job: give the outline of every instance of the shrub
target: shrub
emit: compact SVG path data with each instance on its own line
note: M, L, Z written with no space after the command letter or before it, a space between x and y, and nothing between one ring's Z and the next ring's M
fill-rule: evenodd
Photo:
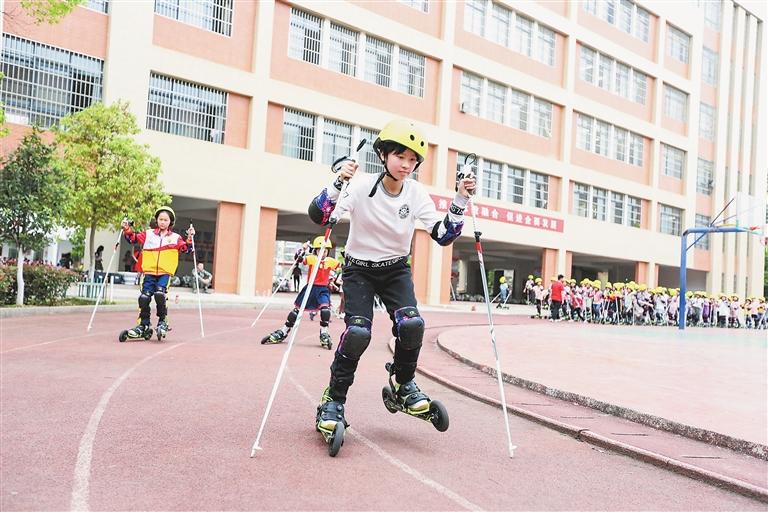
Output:
M69 286L79 280L78 274L70 270L45 264L29 264L24 266L23 271L25 286L25 292L24 303L28 305L55 305L65 299ZM10 305L15 303L17 290L16 275L17 267L9 265L0 268L0 299L4 305Z

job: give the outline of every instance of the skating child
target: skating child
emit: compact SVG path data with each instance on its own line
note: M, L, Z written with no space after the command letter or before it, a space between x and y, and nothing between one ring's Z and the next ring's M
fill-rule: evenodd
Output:
M294 325L298 317L299 309L306 293L310 293L304 310L311 314L320 311L320 340L321 346L330 349L332 345L332 339L328 331L329 322L331 317L329 280L331 272L341 267L337 259L327 256L321 261L313 284L307 283L301 290L294 301L294 309L289 313L285 325L261 340L261 344L277 344L283 342ZM311 253L306 254L310 249L305 242L304 252L298 255L304 265L308 266L307 277L311 277L314 268L319 263L317 254L324 241L324 236L318 236L313 241L311 245ZM330 249L330 241L326 249Z
M509 288L506 282L506 276L501 276L499 280L500 286L499 298L499 302L495 308L501 308L506 307L509 292Z
M416 415L430 412L430 398L419 389L414 380L424 329L424 322L418 311L410 267L407 263L416 221L421 221L437 244L449 245L460 235L463 224L463 213L475 184L474 177L466 177L457 182L457 193L446 215L438 213L428 193L418 181L408 179L423 161L427 153L428 144L423 132L410 122L394 119L382 129L373 145L374 150L381 160L385 170L377 176L372 174L356 174L359 165L350 159L341 163L336 179L313 200L309 207L311 220L321 225L332 224L345 213L350 212L350 231L345 249L344 288L346 299L346 329L341 336L331 368L330 383L324 392L317 410L316 429L327 434L332 433L337 422L345 422L344 405L360 358L370 343L374 293L381 298L392 321L392 332L396 336L393 366L397 402L407 413ZM339 196L345 180L350 180L343 198Z
M125 337L133 339L151 336L150 305L154 296L158 318L157 331L163 334L168 331L166 298L170 279L174 274L178 265L179 253L190 253L192 240L196 230L191 226L187 231L187 239L172 231L175 221L175 213L169 206L162 206L155 211L154 218L157 228L134 232L126 219L121 224L125 238L129 243L142 245L141 269L144 275L138 300L140 312L138 325L124 333Z
M545 294L545 290L541 278L536 278L534 288L534 298L537 312L535 316L537 318L542 318L542 308Z
M529 274L524 286L524 293L527 306L528 305L532 304L535 299L533 289L535 285L534 276Z

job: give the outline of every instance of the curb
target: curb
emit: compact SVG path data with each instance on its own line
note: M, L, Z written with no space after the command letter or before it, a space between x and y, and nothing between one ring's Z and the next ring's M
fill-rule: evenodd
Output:
M513 376L502 372L502 380L513 385L559 399L574 403L659 430L670 432L691 439L731 450L763 460L768 460L768 447L761 444L740 439L713 431L691 426L610 403L600 401L590 397L554 388L528 380ZM475 362L445 346L436 337L436 343L439 348L461 362L490 375L496 378L496 370L488 366Z
M744 481L729 477L673 459L663 455L607 438L594 432L529 411L507 403L507 409L514 414L580 440L654 465L713 485L763 502L768 504L768 490ZM477 401L502 409L502 405L500 401L469 389L453 382L423 367L416 367L419 373L459 393ZM442 346L436 338L437 345L455 358L473 367L495 375L495 371L474 363ZM388 344L390 351L394 350L392 338Z

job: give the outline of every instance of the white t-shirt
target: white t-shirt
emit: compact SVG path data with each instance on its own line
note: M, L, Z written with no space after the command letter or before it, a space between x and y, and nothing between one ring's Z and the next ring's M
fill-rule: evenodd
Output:
M407 256L410 252L416 219L420 221L430 234L435 224L441 222L437 236L441 236L447 231L442 221L446 214L438 212L432 200L422 185L414 180L405 180L400 194L392 195L379 183L374 197L368 197L378 175L359 172L353 177L343 195L339 198L339 191L332 186L326 188L331 199L338 201L332 216L341 219L345 213L349 213L350 229L345 251L350 256L358 259L372 261L382 261L402 256ZM451 222L461 222L464 216L448 213ZM466 200L462 201L455 198L454 202L466 204Z

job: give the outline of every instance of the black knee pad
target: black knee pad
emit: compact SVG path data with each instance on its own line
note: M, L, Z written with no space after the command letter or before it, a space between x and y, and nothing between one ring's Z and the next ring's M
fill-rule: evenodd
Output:
M139 297L138 300L139 307L143 309L143 308L147 308L150 306L152 297L148 294L142 292Z
M329 308L328 307L324 307L320 309L320 326L323 327L328 327L331 316L331 312Z
M368 347L371 339L371 320L361 316L355 316L346 318L347 328L341 338L337 352L350 360L357 361Z
M293 327L298 317L298 309L294 308L289 314L285 323L286 327L291 328Z
M409 306L394 311L395 321L396 335L403 349L408 350L413 350L421 348L424 331L424 321L420 316L416 307Z
M159 290L154 293L154 297L156 305L158 317L162 319L167 315L166 296L164 290Z

